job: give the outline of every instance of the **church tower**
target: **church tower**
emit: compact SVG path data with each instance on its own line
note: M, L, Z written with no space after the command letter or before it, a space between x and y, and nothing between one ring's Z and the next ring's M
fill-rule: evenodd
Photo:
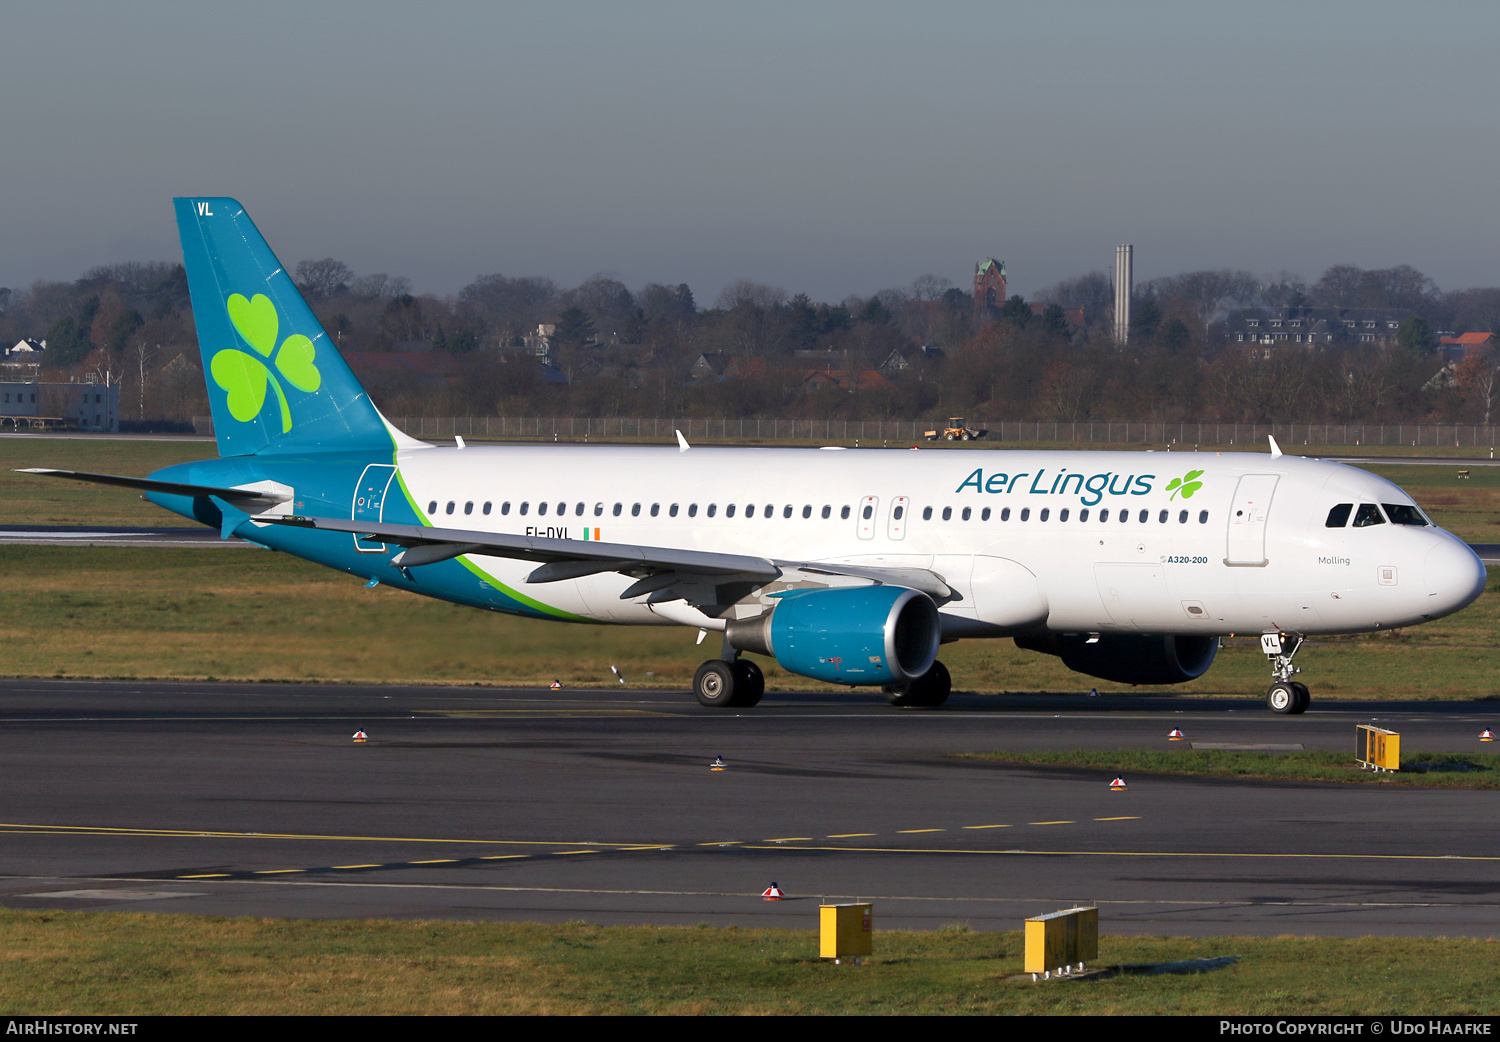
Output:
M974 278L974 305L977 311L999 310L1007 300L1005 269L1003 262L990 258L976 264Z

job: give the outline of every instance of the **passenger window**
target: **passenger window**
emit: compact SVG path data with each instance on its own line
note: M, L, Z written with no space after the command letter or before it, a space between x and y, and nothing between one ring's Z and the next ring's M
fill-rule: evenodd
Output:
M1060 510L1059 517L1060 522L1066 522L1069 518L1069 510L1065 508Z
M430 501L427 512L431 515L436 513L438 505L436 501Z
M1379 525L1386 522L1375 503L1360 504L1354 518L1353 527L1363 527Z
M709 504L706 511L706 516L713 517L716 515L717 509L716 504Z
M563 501L557 504L556 512L558 516L565 516L567 505Z
M862 513L862 518L866 520L871 519L873 512L873 507L868 504L864 506Z
M511 505L509 501L502 502L502 504L500 512L502 516L509 514Z
M1162 509L1159 514L1159 523L1165 523L1168 521L1169 511L1165 509Z
M931 520L933 511L932 507L929 506L924 508L922 515L923 520L927 521Z
M1149 511L1145 509L1141 509L1139 513L1139 517L1138 519L1140 523L1146 523L1149 518Z
M1428 522L1414 506L1399 504L1387 504L1382 504L1386 514L1391 522L1399 525L1426 526Z
M846 505L841 508L841 514L840 512L841 519L847 520L850 515L850 507Z
M465 502L464 513L466 515L472 515L474 505L472 501Z
M601 516L604 512L604 504L601 502L596 502L593 510L594 516Z
M952 507L944 507L942 511L942 520L947 521L951 520L952 514Z
M543 516L547 514L548 506L547 502L543 501L538 503L538 515Z
M736 505L731 503L732 504L727 505L725 511L725 516L731 518L735 516L737 507ZM712 515L712 506L710 509L710 515Z
M1050 513L1050 509L1044 508L1040 510L1039 519L1040 522L1045 522L1049 520Z
M674 517L678 516L679 508L679 504L674 503L669 506L669 516Z
M527 514L529 509L529 502L523 501L520 505L519 510L519 514L523 516Z
M793 505L785 505L783 512L783 518L791 518L793 514Z
M805 519L809 519L811 517L812 509L811 505L804 505L802 513L802 517Z
M1100 522L1108 522L1110 512L1108 508L1100 509L1099 518Z
M1030 512L1029 508L1023 508L1020 512L1020 520L1024 522L1029 520Z
M1007 507L1002 509L1000 516L1000 521L1008 521L1010 518L1010 508Z
M1079 517L1080 522L1088 522L1090 512L1088 508L1082 508Z
M899 505L894 508L893 514L893 518L898 521L902 519L904 515L904 507Z
M1127 523L1129 520L1129 513L1128 509L1121 509L1119 512L1119 519L1120 523Z
M829 519L831 515L831 507L828 505L824 505L821 512L821 517L824 519Z
M613 516L620 516L622 513L623 505L617 502L613 507L612 512Z
M449 515L453 514L455 510L455 501L450 501L446 504L445 513Z
M981 520L986 521L990 520L991 514L991 509L987 507L984 507L981 513Z
M486 516L491 514L492 502L486 501L483 505L482 512Z
M659 516L660 510L660 505L653 503L650 509L650 516L655 517Z
M575 507L575 515L580 517L584 515L585 511L585 504L582 502L578 502Z
M970 507L964 507L961 516L962 520L967 521L971 519L972 512Z
M755 515L755 506L752 504L746 506L745 515L748 518L753 518Z
M690 504L687 512L689 517L695 517L698 509L698 505L695 503Z
M1353 508L1353 503L1343 503L1336 505L1330 510L1325 523L1326 528L1342 528L1346 526Z
M1188 522L1189 513L1186 509L1179 512L1179 523L1184 524Z
M631 517L638 517L640 514L642 504L636 503L632 505L631 512Z
M1206 510L1201 510L1199 516L1199 524L1207 524L1209 517L1209 512Z

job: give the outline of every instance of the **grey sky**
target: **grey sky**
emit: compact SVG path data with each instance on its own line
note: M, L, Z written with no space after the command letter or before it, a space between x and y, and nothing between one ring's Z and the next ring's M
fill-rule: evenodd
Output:
M419 290L449 294L481 273L546 274L567 285L604 270L630 284L688 281L704 305L729 281L744 276L829 300L903 284L928 271L966 284L976 258L1000 256L1020 293L1111 263L1116 242L1135 243L1137 279L1220 265L1314 277L1330 263L1415 264L1447 288L1500 284L1497 205L1500 5L1489 3L890 3L261 3L253 5L10 3L0 18L0 286L76 277L94 263L179 257L169 198L176 193L238 196L286 263L332 254L357 270L410 275Z

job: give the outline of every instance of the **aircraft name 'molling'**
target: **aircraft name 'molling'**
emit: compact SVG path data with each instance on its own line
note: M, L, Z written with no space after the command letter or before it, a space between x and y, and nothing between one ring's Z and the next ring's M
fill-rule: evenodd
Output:
M968 487L979 493L1008 493L1016 491L1040 495L1058 495L1077 494L1083 506L1094 506L1107 495L1146 495L1152 491L1151 481L1157 477L1153 474L1139 475L1120 475L1109 472L1093 474L1087 477L1080 473L1068 474L1065 468L1049 479L1046 467L1037 472L1027 488L1022 480L1032 476L1029 471L1011 475L994 471L986 478L981 467L974 470L954 491L959 494Z

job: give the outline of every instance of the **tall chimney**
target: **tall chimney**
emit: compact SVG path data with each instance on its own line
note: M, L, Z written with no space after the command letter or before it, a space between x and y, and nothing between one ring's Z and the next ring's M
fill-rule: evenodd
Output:
M1133 246L1128 244L1117 246L1114 289L1114 308L1115 340L1119 345L1127 344L1130 324L1130 307L1133 282Z

